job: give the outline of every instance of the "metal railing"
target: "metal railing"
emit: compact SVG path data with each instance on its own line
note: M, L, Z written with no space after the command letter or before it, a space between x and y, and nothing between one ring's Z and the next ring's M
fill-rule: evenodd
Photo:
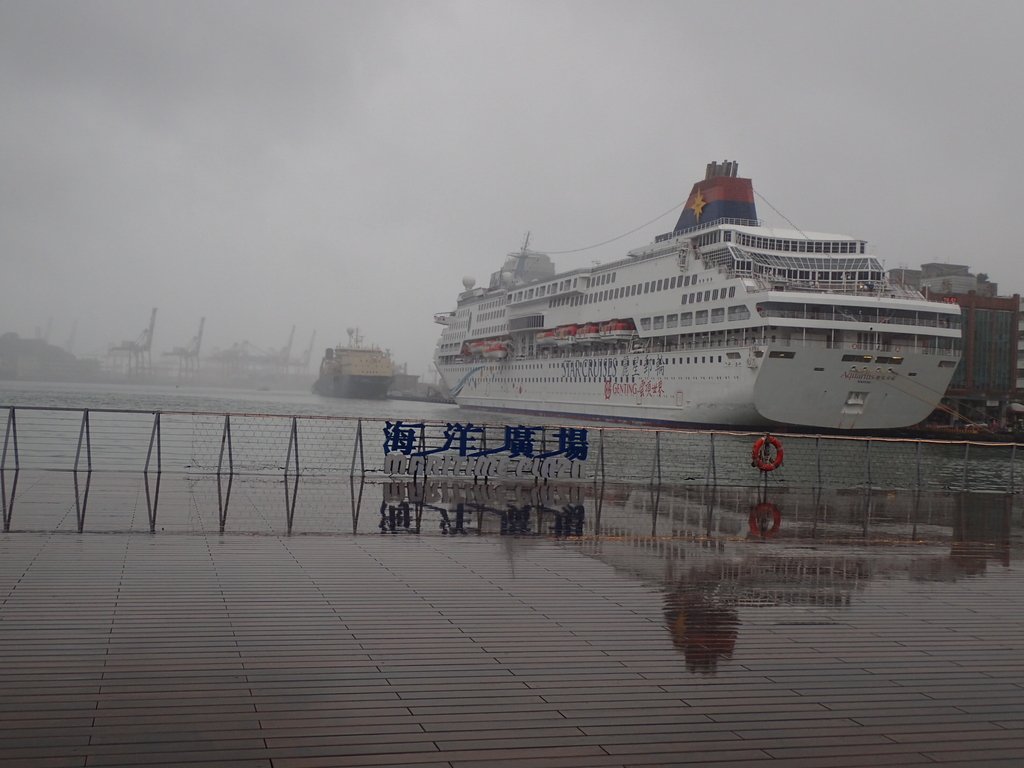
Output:
M831 435L777 434L785 450L781 467L765 474L752 465L752 446L763 432L653 429L602 426L526 425L519 419L497 424L454 423L425 420L414 422L342 417L170 411L94 410L6 406L1 411L0 488L4 531L9 531L20 478L27 473L69 473L72 477L78 529L82 529L94 474L127 473L140 476L150 531L155 530L163 476L169 475L215 479L220 524L222 529L237 478L269 478L283 484L289 521L294 517L300 479L418 479L439 473L449 480L474 483L505 482L543 484L555 478L573 483L623 483L650 486L694 486L837 489L928 492L984 491L1015 495L1023 491L1016 442L909 439ZM403 464L387 460L388 454L423 458ZM576 439L573 454L566 454L566 435ZM393 439L398 429L411 437L403 443Z

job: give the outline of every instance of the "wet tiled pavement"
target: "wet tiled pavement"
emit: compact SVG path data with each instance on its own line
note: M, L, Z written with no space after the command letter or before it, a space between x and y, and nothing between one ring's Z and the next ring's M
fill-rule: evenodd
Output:
M1024 575L1019 510L990 499L963 500L943 510L936 499L902 513L876 504L870 525L835 500L822 521L789 498L778 536L751 536L739 502L689 506L681 496L668 515L639 508L628 496L603 500L603 524L592 526L593 503L586 500L588 524L576 531L533 520L533 535L515 535L507 517L454 536L428 512L418 535L382 535L381 490L373 489L361 524L323 509L332 529L286 536L279 516L261 511L253 488L237 487L232 521L251 520L250 532L217 533L215 509L175 481L165 486L157 534L149 533L143 491L100 484L90 502L87 533L76 533L73 499L57 504L45 482L28 479L21 489L12 532L0 538L0 766L210 765L297 768L320 766L612 766L693 765L868 766L931 764L978 767L1024 765Z

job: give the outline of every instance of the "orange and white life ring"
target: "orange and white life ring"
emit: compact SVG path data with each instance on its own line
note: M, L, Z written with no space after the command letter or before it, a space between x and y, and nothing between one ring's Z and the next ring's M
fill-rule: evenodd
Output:
M757 440L753 446L751 465L763 472L771 472L783 464L783 448L781 442L775 437L771 435L766 435Z
M771 537L777 534L781 525L781 512L776 505L768 502L763 502L756 505L749 516L749 529L752 534L760 536Z

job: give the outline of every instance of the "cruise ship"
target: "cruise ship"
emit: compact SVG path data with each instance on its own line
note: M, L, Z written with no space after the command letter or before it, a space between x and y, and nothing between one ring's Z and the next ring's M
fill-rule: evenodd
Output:
M890 281L864 239L767 226L758 220L751 179L738 176L737 162L710 162L704 179L694 184L674 229L613 262L560 272L546 254L524 247L508 255L485 288L466 277L455 309L434 316L442 327L434 362L452 397L461 407L581 419L673 425L855 431L898 429L923 422L940 402L960 359L961 321L959 305L928 300L915 289Z

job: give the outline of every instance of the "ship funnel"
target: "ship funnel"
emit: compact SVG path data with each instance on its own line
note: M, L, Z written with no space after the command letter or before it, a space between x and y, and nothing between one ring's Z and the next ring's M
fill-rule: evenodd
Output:
M677 232L698 226L711 225L723 219L736 223L756 224L757 216L751 179L738 177L738 161L726 161L707 163L705 179L695 183L673 231Z
M738 176L738 161L733 161L723 160L721 164L714 161L706 165L706 173L705 180L709 180L716 177L735 178Z

